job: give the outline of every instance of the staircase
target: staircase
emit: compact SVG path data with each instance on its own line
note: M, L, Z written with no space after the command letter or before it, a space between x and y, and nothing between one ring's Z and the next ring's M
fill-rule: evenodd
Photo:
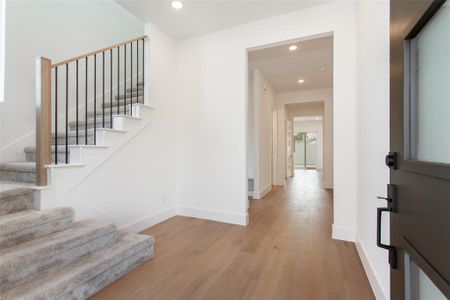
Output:
M119 86L119 62L116 75L117 81L116 96L112 96L113 70L110 66L111 89L109 98L100 102L86 100L85 108L76 105L77 118L69 117L67 95L65 101L65 115L61 115L56 106L52 111L52 105L58 105L57 99L52 99L56 94L57 83L52 87L52 74L55 78L58 66L66 67L66 78L69 64L76 64L78 70L78 61L85 61L87 70L88 58L96 62L98 56L103 58L103 80L105 80L105 54L109 54L112 62L114 48L119 59L120 47L133 49L133 42L138 46L140 41L144 52L144 36L109 47L87 55L52 65L50 60L40 58L37 86L37 110L36 145L24 148L25 161L4 163L0 165L0 299L86 299L154 255L154 237L118 231L113 222L90 219L75 220L75 208L66 207L71 188L96 170L103 162L119 150L150 122L152 108L144 104L144 81L138 81L138 60L131 57L129 62L135 65L136 76L130 71L131 81L126 71ZM61 118L65 118L62 131L55 126ZM80 201L71 202L79 210ZM122 66L126 66L127 56L122 56L125 60ZM55 87L54 95L48 91ZM94 75L98 66L95 62ZM46 72L41 72L44 65ZM45 201L46 197L53 199Z
M3 183L0 192L0 299L86 299L141 263L154 256L154 239L150 236L118 232L113 224L105 221L89 220L74 222L74 213L72 209L61 207L43 211L33 210L33 189L16 185Z
M112 132L121 130L114 129L114 116L127 116L131 118L138 119L135 112L135 117L131 116L131 110L136 110L135 106L139 106L143 107L143 84L139 82L135 87L127 89L126 95L127 103L125 106L125 94L117 95L112 103L106 102L104 106L105 115L103 127L103 109L97 109L94 115L94 110L88 111L87 117L87 121L83 120L79 121L78 128L78 145L76 140L77 134L76 125L76 121L70 121L68 124L68 149L67 153L68 157L67 162L71 163L70 155L73 148L79 145L90 145L94 146L94 130L99 137L99 131L106 130ZM28 183L35 183L36 179L36 146L27 146L24 150L26 161L4 163L0 164L0 180ZM65 132L59 132L58 134L52 133L52 162L55 163L55 151L58 152L56 156L58 164L66 164ZM129 104L132 96L135 104ZM117 113L119 107L120 114Z

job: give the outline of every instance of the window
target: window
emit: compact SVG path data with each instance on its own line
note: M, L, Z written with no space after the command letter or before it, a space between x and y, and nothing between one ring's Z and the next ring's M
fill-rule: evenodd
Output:
M406 129L405 151L409 159L429 162L450 164L450 77L450 36L449 32L450 24L450 1L448 0L425 26L417 34L406 40L406 53L405 57L406 75L406 84L409 88L405 93L407 98L405 111Z

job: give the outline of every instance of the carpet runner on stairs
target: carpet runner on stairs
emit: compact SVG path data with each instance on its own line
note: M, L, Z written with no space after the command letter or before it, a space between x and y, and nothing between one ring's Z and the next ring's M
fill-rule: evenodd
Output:
M141 263L154 256L154 238L150 236L120 232L110 221L86 220L74 222L74 211L70 208L57 208L45 211L39 211L33 210L32 190L27 187L0 183L0 289L1 299L85 299L94 294Z

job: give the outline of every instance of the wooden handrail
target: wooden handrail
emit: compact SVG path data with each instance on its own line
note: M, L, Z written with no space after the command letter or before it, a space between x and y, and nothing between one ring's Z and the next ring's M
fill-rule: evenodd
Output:
M56 63L52 65L52 68L67 64L75 61L97 54L116 48L136 41L146 39L148 35L145 35L129 40L110 46L99 50L94 51L75 57Z

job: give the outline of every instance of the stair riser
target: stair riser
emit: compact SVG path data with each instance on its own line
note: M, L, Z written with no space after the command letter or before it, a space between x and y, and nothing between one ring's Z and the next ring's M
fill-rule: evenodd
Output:
M1 171L0 172L0 180L15 181L20 182L31 183L35 183L36 178L35 172L23 172L15 171L3 170Z
M95 277L74 289L67 294L67 299L72 299L83 300L93 295L125 274L132 270L140 264L153 257L154 253L154 249L152 245L150 249L144 249L125 260L115 266L107 271Z
M0 216L20 211L34 208L34 203L33 192L30 192L19 195L14 195L6 197L3 197L0 201Z
M26 161L28 162L32 162L36 161L36 152L27 152L25 153ZM66 163L66 153L64 152L58 152L57 156L58 162L59 163ZM55 154L56 153L52 152L52 162L55 162L54 156ZM70 163L70 151L68 154L68 160Z
M43 236L48 235L55 232L61 231L67 229L72 226L73 220L73 216L71 217L67 217L54 221L22 230L16 232L4 234L0 235L0 248L8 247L24 242Z
M33 263L9 270L7 274L0 274L0 293L16 285L38 276L50 268L62 268L77 259L91 252L98 250L111 244L116 240L116 232L112 232L110 233L96 238L81 245L76 245L69 249L65 249L59 253L50 253L45 257L40 257Z

